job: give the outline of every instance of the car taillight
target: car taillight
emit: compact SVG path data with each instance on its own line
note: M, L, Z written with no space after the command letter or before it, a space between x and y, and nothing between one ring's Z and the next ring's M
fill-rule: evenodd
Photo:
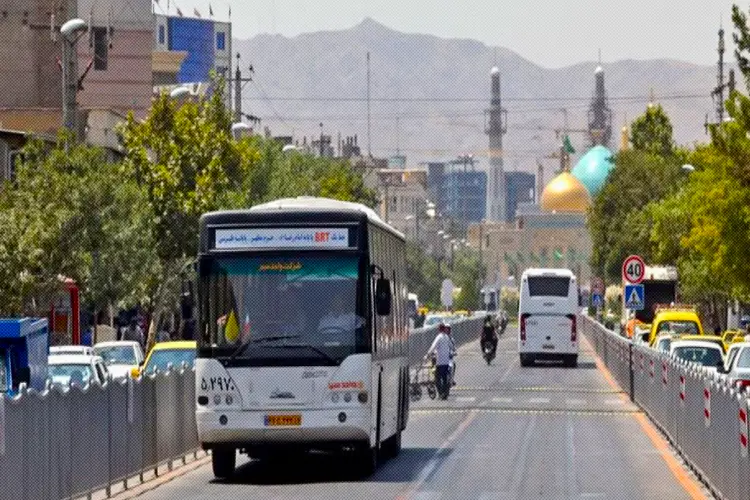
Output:
M738 390L742 391L750 387L750 380L744 380L740 379L735 382L738 389Z
M526 321L528 316L525 314L521 316L520 321L519 329L520 331L520 338L522 342L526 342Z

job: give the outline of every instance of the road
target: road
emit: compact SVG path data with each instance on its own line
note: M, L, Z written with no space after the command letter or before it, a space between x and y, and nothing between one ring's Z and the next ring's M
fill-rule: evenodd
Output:
M490 367L483 362L476 342L459 349L456 387L448 401L432 401L426 397L413 404L401 455L385 464L368 480L355 480L344 462L320 455L293 462L263 464L241 460L235 479L228 483L214 481L209 463L141 496L146 499L177 500L232 498L337 499L503 499L574 499L611 498L665 499L700 498L706 493L692 478L635 406L608 381L608 377L597 368L591 348L585 341L577 370L547 365L521 369L515 349L515 332L508 332L501 338L496 359Z

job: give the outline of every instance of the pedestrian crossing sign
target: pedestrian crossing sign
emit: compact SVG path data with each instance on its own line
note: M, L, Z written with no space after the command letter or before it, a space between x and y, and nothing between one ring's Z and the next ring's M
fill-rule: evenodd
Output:
M625 292L626 308L632 310L644 310L645 294L643 285L639 284L640 285L625 285Z

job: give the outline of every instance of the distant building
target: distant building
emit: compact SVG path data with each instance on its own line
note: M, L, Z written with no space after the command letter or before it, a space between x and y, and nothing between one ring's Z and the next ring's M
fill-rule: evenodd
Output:
M428 197L427 182L427 171L423 169L398 169L386 168L378 171L378 191L381 199L380 212L381 217L395 228L403 233L412 241L419 239L418 231L424 224L424 214Z
M452 223L453 229L457 232L463 234L471 223L476 223L482 221L486 215L487 171L475 170L473 159L460 158L449 162L431 162L427 164L427 172L430 200L435 204L437 212Z
M154 50L157 53L171 52L185 55L177 73L173 75L158 72L154 74L154 85L185 84L189 83L208 82L211 70L228 78L232 78L232 27L230 23L206 19L189 18L156 14L153 35L155 39Z
M536 180L533 174L522 172L505 172L506 194L505 198L506 204L505 214L506 216L506 222L511 223L515 221L518 208L520 204L535 202L535 184Z

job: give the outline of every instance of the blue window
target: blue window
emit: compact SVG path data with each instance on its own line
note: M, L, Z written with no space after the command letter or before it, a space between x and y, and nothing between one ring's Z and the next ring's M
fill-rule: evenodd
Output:
M158 35L158 42L160 45L165 43L165 28L164 24L159 26Z
M226 44L226 36L224 32L218 32L216 35L216 40L217 50L225 50Z

